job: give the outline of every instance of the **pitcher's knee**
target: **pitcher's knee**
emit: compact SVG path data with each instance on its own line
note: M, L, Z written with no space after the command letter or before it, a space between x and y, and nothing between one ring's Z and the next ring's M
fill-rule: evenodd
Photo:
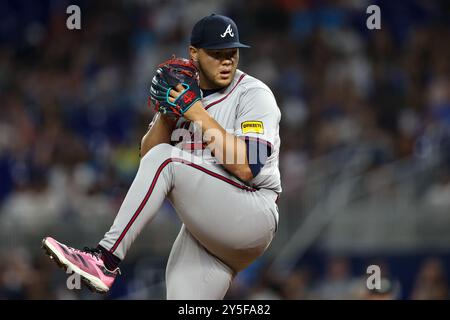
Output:
M162 143L155 146L147 152L141 160L141 164L147 162L161 162L161 163L169 159L178 155L180 150L167 143Z

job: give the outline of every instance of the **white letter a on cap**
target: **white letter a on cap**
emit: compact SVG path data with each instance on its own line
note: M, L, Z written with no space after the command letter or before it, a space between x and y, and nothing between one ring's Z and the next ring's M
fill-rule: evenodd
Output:
M224 33L220 35L223 39L228 33L231 37L234 37L234 34L231 27L231 25L230 23L227 27L227 28Z

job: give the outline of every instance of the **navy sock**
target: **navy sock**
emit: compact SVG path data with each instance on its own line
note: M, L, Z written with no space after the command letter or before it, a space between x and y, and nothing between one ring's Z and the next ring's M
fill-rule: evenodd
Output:
M117 268L121 261L120 259L106 249L99 245L97 247L101 252L101 258L103 261L105 265L108 270L113 271Z

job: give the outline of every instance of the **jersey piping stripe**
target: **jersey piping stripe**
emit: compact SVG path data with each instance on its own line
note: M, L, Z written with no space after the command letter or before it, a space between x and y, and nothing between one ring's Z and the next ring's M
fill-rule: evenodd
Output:
M137 218L145 206L153 191L157 181L162 171L169 163L174 162L178 162L182 163L199 170L207 174L243 190L252 192L257 191L257 189L240 184L230 179L200 166L191 162L178 158L169 158L160 165L145 196L144 198L123 231L118 239L110 250L112 254L117 248L134 222Z
M243 73L245 74L242 74L237 82L234 86L226 96L216 101L209 103L211 104L206 105L204 109L206 110L215 105L221 102L227 98L233 91L241 81L244 77L247 74Z

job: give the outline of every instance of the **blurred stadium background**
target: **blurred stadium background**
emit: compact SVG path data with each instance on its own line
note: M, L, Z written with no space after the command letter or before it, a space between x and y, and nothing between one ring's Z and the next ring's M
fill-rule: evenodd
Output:
M204 0L62 1L0 0L0 299L165 299L164 270L170 248L181 223L168 203L164 205L156 219L145 229L122 266L123 275L107 296L92 295L88 290L67 290L66 277L40 250L41 238L48 234L76 247L94 246L110 225L133 178L138 164L138 145L154 112L146 106L149 83L156 65L174 53L185 57L191 27L198 19L213 12L231 16L239 26L242 40L254 48L241 51L241 69L263 80L273 89L283 114L281 127L282 145L280 164L284 191L280 203L281 219L278 233L268 252L235 279L226 299L449 299L450 239L450 6L448 1L336 1L288 0L208 1ZM384 281L379 294L369 294L365 288L367 266L379 264ZM81 7L81 31L71 31L66 28L66 7L75 3ZM372 3L381 7L381 30L368 30L366 9Z

